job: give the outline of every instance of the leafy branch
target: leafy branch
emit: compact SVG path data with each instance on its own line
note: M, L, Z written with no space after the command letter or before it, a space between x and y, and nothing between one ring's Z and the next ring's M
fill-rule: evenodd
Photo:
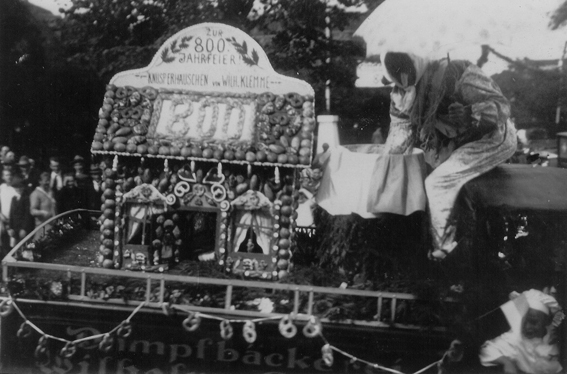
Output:
M248 54L248 46L245 40L242 44L238 43L234 37L224 38L233 45L235 49L241 56L244 62L249 66L258 65L259 60L259 56L255 49L252 49L251 55Z
M170 55L170 51L174 54L181 52L181 50L185 49L189 47L188 43L192 40L193 36L186 36L182 38L178 46L178 40L172 41L170 45L162 50L161 55L163 62L169 63L174 61L176 57Z
M177 48L177 40L175 40L170 44L170 48L173 53L177 53L180 52L180 49Z
M193 37L191 36L185 36L187 37L182 37L181 42L179 46L180 49L184 49L189 47L189 41L191 41Z
M164 62L169 63L174 61L175 59L175 57L170 55L169 52L169 48L167 47L163 49L161 53L161 57L163 61Z

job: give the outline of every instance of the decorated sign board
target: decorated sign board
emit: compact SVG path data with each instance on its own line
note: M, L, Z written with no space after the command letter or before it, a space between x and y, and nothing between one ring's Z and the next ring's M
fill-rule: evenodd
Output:
M361 88L374 88L387 87L388 85L383 82L384 75L382 65L378 63L368 62L361 62L357 67L356 73L357 75L357 79L354 86Z
M272 163L286 166L309 165L311 161L313 134L315 127L312 87L303 81L278 74L274 71L261 47L250 37L240 30L223 24L205 23L188 28L170 37L158 51L148 67L120 73L114 76L107 87L104 101L99 113L99 122L92 147L93 154L109 152L127 155L169 156L190 159L213 159L228 162Z
M102 207L101 248L99 259L100 266L147 271L166 271L182 260L215 260L226 271L253 278L276 279L286 275L293 247L300 168L308 167L311 162L315 124L313 89L305 82L276 73L259 45L245 33L228 25L206 23L187 28L168 39L158 51L148 67L116 74L107 86L92 146L92 153L105 161L105 188Z
M42 335L28 326L29 336L19 333L23 322L19 314L14 312L0 319L0 357L3 373L87 373L91 374L132 373L144 374L181 373L334 373L339 372L363 374L376 371L352 357L360 357L392 366L401 360L412 365L403 372L413 372L434 360L439 360L439 353L448 346L451 340L450 334L431 331L427 334L414 329L401 331L394 328L374 328L353 324L324 324L324 340L305 333L308 323L287 319L293 328L285 330L274 316L249 320L240 317L227 324L228 319L214 315L209 318L202 314L180 312L166 315L141 311L133 315L120 309L84 308L44 302L25 303L18 301L29 322L50 335ZM331 354L332 362L325 358L323 348L326 342L337 344L347 355L336 352ZM71 350L65 342L73 342ZM130 315L131 323L124 325ZM230 328L230 333L224 331Z

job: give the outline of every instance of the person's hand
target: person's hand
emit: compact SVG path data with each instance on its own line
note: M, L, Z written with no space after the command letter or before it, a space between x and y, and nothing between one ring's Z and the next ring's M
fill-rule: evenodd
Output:
M324 151L325 152L319 153L315 156L313 161L312 168L315 168L324 169L330 158L330 153L331 153L328 149L328 145L326 149L324 147Z
M450 122L458 128L464 127L468 124L470 120L470 116L467 112L466 107L461 104L457 102L450 104L448 108L448 113Z

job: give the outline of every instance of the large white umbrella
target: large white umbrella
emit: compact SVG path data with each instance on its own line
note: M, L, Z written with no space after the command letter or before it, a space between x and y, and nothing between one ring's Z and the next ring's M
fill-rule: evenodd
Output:
M481 55L480 45L487 44L503 55L514 60L556 60L561 58L567 35L565 26L554 31L549 28L551 15L565 0L494 0L487 2L483 1L457 0L452 1L442 0L387 0L370 15L354 34L366 42L368 58L378 56L381 51L393 49L415 53L434 58L445 57L449 52L452 59L462 59L476 62ZM360 64L357 69L356 87L382 87L383 72L380 64L371 59ZM507 69L509 62L492 55L482 68L489 76ZM437 16L431 18L432 13Z
M525 22L530 19L537 1L523 0L387 0L374 10L353 35L365 40L367 57L378 56L385 51L410 52L424 57L439 58L464 47L490 45L494 47L510 45L515 36L525 27Z

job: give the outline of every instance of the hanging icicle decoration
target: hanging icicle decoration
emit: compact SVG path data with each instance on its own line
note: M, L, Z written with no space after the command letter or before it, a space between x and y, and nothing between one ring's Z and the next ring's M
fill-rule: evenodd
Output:
M116 172L118 169L118 155L115 155L114 159L113 160L112 170Z

